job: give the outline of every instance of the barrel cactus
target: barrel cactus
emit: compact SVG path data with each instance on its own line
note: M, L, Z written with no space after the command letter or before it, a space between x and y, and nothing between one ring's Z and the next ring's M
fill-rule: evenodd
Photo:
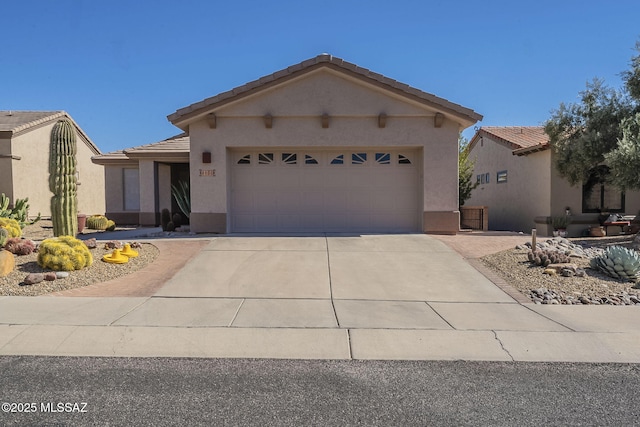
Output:
M38 255L37 262L40 267L58 271L70 271L82 269L91 265L93 261L92 254L86 245L80 240L72 236L61 236L47 239L41 243L38 249Z
M102 215L92 215L86 218L86 227L90 229L99 230L106 230L108 226L108 220L106 216Z
M62 236L75 235L78 229L77 220L77 193L76 170L76 154L77 150L75 130L73 125L68 119L62 119L55 124L51 132L49 163L49 188L54 195L51 199L51 214L54 236Z
M591 268L598 270L614 278L624 281L630 281L634 282L638 280L638 274L640 271L640 254L636 251L625 248L621 246L612 246L607 248L602 256L596 257L591 259L590 264Z
M108 220L107 223L106 231L115 231L116 227L116 225L115 221L111 220Z
M22 233L22 229L19 224L17 220L9 218L0 217L0 228L3 228L7 230L9 234L9 237L21 237Z

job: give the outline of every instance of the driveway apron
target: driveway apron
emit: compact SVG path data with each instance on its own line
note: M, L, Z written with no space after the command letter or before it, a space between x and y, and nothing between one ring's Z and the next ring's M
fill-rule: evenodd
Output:
M304 237L270 236L225 236L216 238L159 290L151 300L118 321L119 325L167 324L172 318L175 325L284 328L343 328L442 329L449 330L453 328L430 304L441 303L470 303L464 310L473 313L473 303L514 304L512 309L527 311L472 267L457 253L441 242L423 234L369 235L318 234ZM182 299L180 304L166 304L160 299ZM172 306L177 308L173 314L166 311ZM154 305L163 306L166 310L156 310Z

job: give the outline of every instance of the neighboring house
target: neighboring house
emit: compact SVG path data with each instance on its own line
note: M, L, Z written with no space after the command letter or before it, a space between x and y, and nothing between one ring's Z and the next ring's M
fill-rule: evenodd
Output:
M554 161L554 155L543 127L482 127L476 133L469 143L470 159L475 160L475 179L480 183L464 206L488 206L489 229L529 232L535 227L541 235L551 235L552 230L550 223L551 216L564 216L568 207L572 221L568 229L570 236L579 236L591 225L598 225L600 215L604 212L637 215L640 209L640 193L636 191L624 194L616 189L597 181L583 185L572 186L556 172Z
M68 119L74 124L76 131L77 153L77 171L78 183L77 192L79 213L105 213L105 191L103 167L93 163L90 157L102 154L98 148L68 114L63 111L0 111L0 193L5 193L10 199L12 203L17 199L29 198L29 215L33 217L40 213L45 217L51 217L50 201L53 194L49 189L49 169L50 135L53 127L60 119Z
M197 232L425 232L456 233L459 229L457 167L458 133L483 118L474 111L329 55L324 54L176 111L167 118L189 136L96 157L93 161L106 166L107 214L137 215L142 224L157 223L160 209L170 208L167 183L175 179L178 164L188 161L191 196L191 230Z

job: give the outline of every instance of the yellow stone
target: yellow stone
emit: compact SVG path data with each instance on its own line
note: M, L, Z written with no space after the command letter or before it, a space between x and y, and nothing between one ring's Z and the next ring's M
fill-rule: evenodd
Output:
M15 259L14 255L10 252L0 248L0 277L6 276L14 270L15 266Z

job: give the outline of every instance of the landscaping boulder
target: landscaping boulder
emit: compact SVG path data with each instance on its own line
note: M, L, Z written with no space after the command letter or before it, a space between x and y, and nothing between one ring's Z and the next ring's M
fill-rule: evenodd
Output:
M45 279L45 275L42 273L31 273L27 275L23 281L24 286L25 285L31 285L36 284L41 282Z
M13 254L5 250L0 249L0 277L4 277L13 271L15 267L15 259Z
M56 272L47 272L45 273L44 274L44 280L47 281L52 281L56 280L57 276L56 277Z

